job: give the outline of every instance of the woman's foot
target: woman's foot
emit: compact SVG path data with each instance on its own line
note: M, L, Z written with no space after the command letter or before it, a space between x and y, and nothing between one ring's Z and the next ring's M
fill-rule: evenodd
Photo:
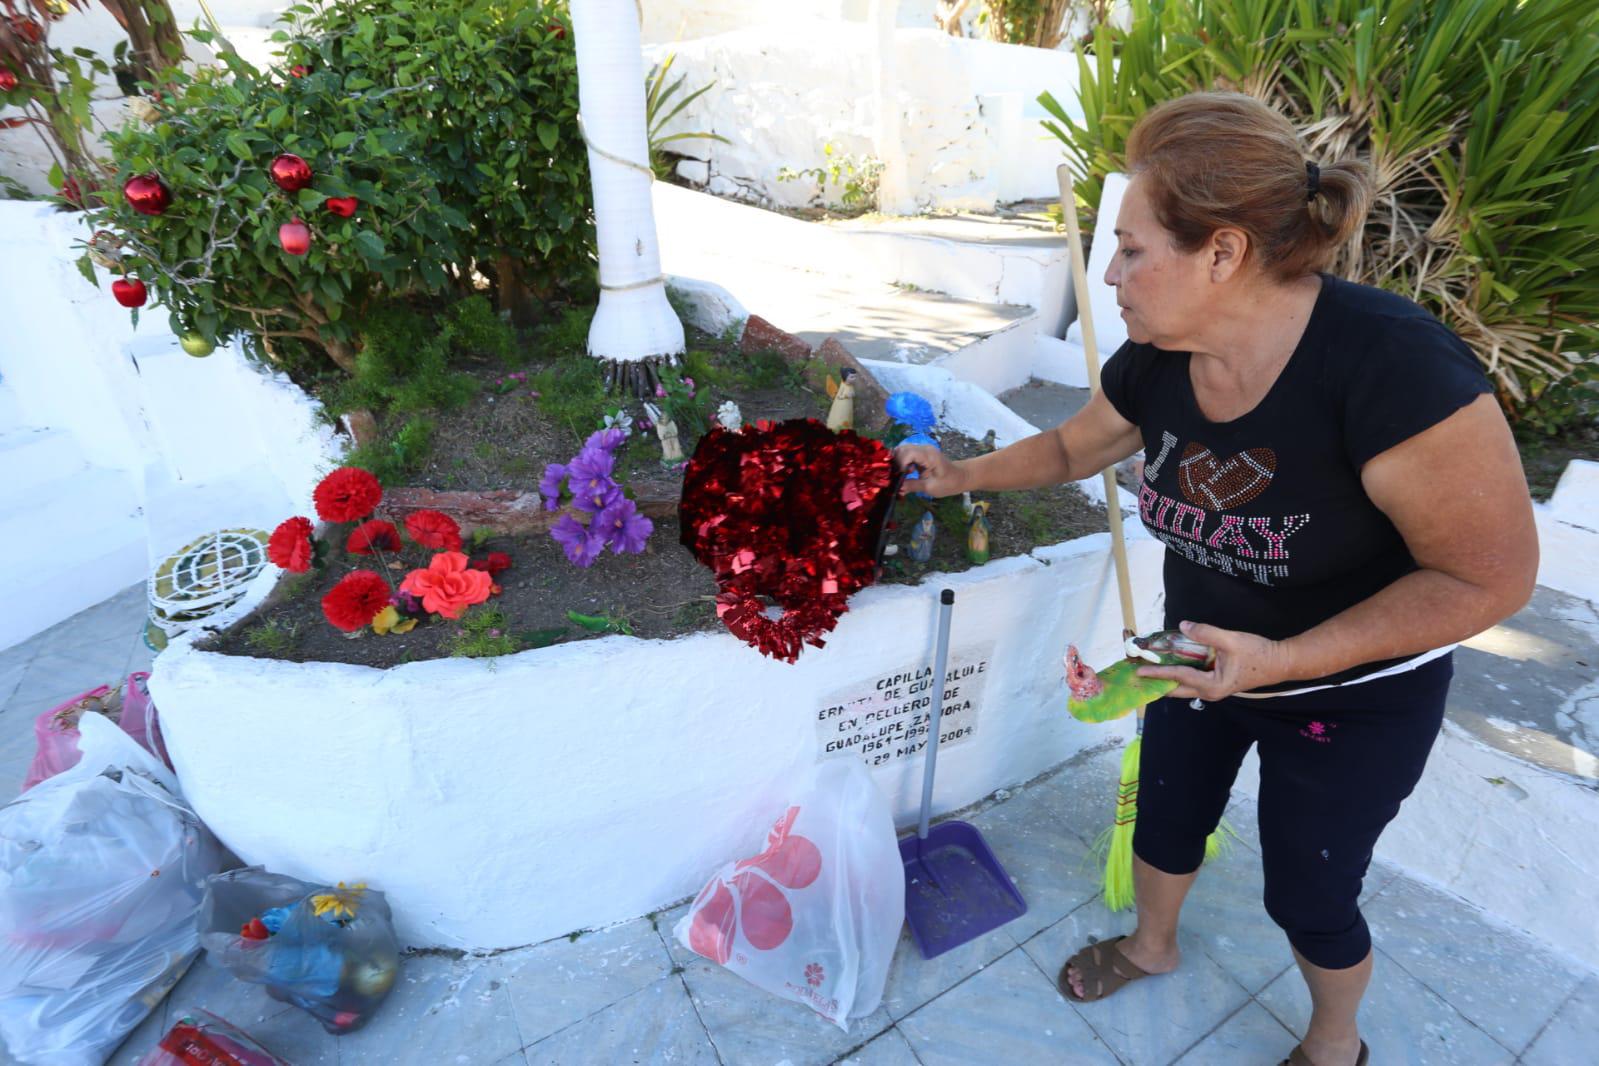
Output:
M1175 943L1157 945L1142 943L1136 931L1132 935L1090 945L1069 960L1060 977L1061 990L1077 1001L1090 1001L1108 996L1125 984L1143 977L1166 973L1175 969L1180 961L1180 953Z
M1369 1055L1367 1045L1357 1036L1333 1040L1308 1036L1284 1062L1283 1066L1367 1066Z

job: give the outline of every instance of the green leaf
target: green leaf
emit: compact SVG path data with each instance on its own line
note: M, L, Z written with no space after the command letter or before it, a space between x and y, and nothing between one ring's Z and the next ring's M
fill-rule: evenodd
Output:
M241 132L235 131L226 136L226 145L232 154L242 161L250 161L253 157L253 152L248 141Z
M552 122L540 121L537 125L537 137L547 151L553 151L558 141L559 130Z
M64 185L65 181L65 174L59 163L54 163L51 167L47 175L47 183L53 188L58 189Z
M338 152L348 148L359 138L359 134L352 131L342 131L334 136L331 141L331 147Z
M75 261L80 274L88 281L92 284L98 287L97 277L93 267L93 264L87 252L86 252Z

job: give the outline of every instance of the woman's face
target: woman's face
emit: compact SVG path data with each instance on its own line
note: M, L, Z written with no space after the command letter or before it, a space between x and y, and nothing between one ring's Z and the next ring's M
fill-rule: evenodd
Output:
M1130 340L1172 351L1191 350L1191 338L1205 319L1209 302L1217 297L1210 270L1215 257L1208 244L1192 254L1175 249L1169 232L1160 225L1145 193L1143 175L1134 175L1122 200L1116 223L1117 246L1104 280L1115 288Z

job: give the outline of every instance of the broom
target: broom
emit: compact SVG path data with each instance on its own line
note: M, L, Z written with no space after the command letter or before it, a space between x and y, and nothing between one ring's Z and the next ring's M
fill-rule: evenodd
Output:
M1135 735L1124 750L1112 824L1096 838L1095 853L1104 855L1103 896L1108 909L1119 912L1134 902L1132 838L1136 821L1140 755L1145 709L1142 705L1136 711ZM1081 231L1076 209L1074 184L1068 165L1056 167L1062 215L1068 231L1073 279L1079 314L1089 389L1099 389L1099 365ZM1124 630L1129 633L1136 632L1136 620L1114 468L1102 471L1108 520ZM1223 821L1206 841L1205 861L1219 857L1228 849L1233 830Z

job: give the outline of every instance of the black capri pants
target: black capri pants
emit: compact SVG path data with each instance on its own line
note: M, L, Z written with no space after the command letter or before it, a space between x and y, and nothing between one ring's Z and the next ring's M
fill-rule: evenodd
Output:
M1167 698L1150 705L1145 720L1133 852L1146 863L1169 874L1188 874L1200 867L1206 839L1218 826L1241 762L1251 744L1258 745L1261 775L1258 810L1266 911L1304 958L1320 968L1341 969L1357 965L1368 955L1372 939L1357 902L1376 841L1418 781L1441 725L1453 666L1450 654L1401 674L1303 694L1260 699L1232 697L1194 709L1188 700Z

